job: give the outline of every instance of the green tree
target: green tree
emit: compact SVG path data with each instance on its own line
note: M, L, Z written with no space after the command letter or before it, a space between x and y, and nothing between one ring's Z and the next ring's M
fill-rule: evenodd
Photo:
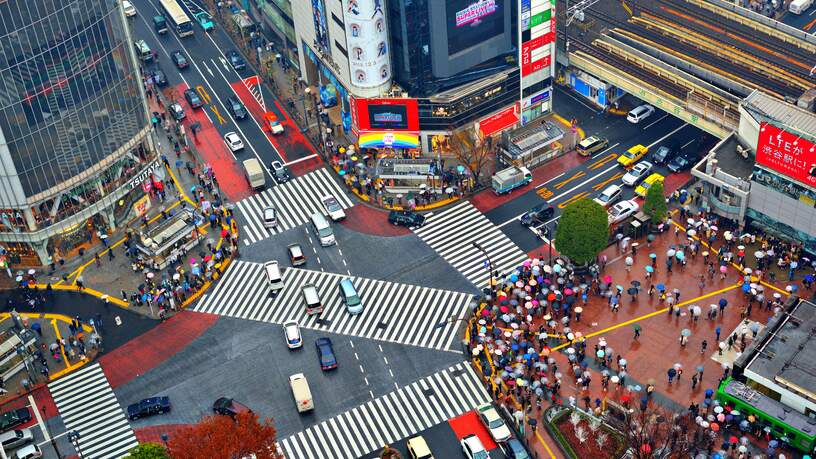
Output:
M643 210L650 218L652 222L657 223L665 220L668 210L664 193L663 181L660 181L653 184L647 191L644 202Z
M600 251L607 247L609 235L607 213L603 207L590 199L584 198L569 204L564 210L557 227L556 236L556 248L561 253L577 264L583 264L592 262Z
M170 459L170 457L163 445L151 442L142 443L129 450L129 458L134 459Z

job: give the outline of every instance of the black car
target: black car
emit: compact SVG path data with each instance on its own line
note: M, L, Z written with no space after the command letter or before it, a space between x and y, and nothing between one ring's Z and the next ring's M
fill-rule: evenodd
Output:
M409 227L419 227L423 225L426 219L424 215L408 211L390 211L388 218L388 222L394 225Z
M543 222L553 217L555 210L553 206L545 202L535 206L527 212L522 215L520 219L521 224L525 226L530 226L537 222Z
M170 54L171 59L178 69L183 69L189 66L189 62L183 53L179 50L175 50Z
M133 420L158 414L164 414L171 411L171 404L168 396L164 396L158 397L146 398L137 403L132 404L127 407L127 414L129 419Z
M230 111L235 118L239 119L243 119L247 117L247 112L244 106L239 99L233 96L228 97L227 106Z
M213 412L217 414L226 415L233 417L240 413L249 412L253 411L245 405L231 398L222 397L213 402Z
M204 102L196 91L192 89L186 89L184 92L184 96L187 101L192 108L198 108L204 105Z
M162 87L167 86L168 82L165 74L162 70L158 69L153 71L151 76L153 81L157 86Z
M322 337L315 341L316 348L319 359L321 370L325 371L337 368L338 364L337 361L330 338Z
M288 181L292 178L291 174L287 167L278 161L274 161L270 163L270 169L272 173L273 178L279 183L284 183Z
M665 164L672 160L676 156L678 152L675 148L668 146L663 146L659 147L651 156L652 162L655 164Z
M178 103L173 103L169 105L169 110L172 117L177 121L184 119L186 115L182 106Z
M31 414L28 408L24 407L6 412L0 415L0 433L11 429L19 425L27 423L32 419Z
M246 67L246 63L237 51L233 50L228 50L226 54L228 60L232 66L236 71L242 70Z
M668 162L667 167L672 173L676 173L685 170L690 169L698 159L697 155L693 153L689 152L685 152L681 154L676 156L672 160Z

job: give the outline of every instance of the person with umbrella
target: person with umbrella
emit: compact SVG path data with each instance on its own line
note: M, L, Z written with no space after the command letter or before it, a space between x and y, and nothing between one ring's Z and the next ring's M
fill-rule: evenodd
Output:
M641 326L638 324L634 324L633 327L634 333L633 340L638 340L641 334Z
M674 379L677 374L677 369L676 371L674 367L668 369L667 373L668 379L668 384L670 385L672 384Z

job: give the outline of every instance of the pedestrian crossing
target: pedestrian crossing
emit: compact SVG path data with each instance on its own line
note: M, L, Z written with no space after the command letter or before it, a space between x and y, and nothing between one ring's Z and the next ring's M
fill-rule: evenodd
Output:
M495 270L502 274L513 270L529 257L497 227L469 202L464 202L428 218L423 226L413 230L418 236L466 278L479 288L489 285L490 274L484 254L472 243L477 243L484 248L493 264Z
M307 222L313 213L327 214L320 199L328 195L333 196L344 209L351 208L354 204L346 193L331 176L329 170L324 167L270 188L262 192L237 202L236 205L246 222L242 227L241 235L245 245L249 245L281 232L291 229ZM265 228L263 221L263 210L270 206L276 209L278 224L277 228Z
M100 365L96 363L78 370L50 384L49 389L65 426L67 431L77 431L79 435L79 451L81 457L98 459L119 458L126 456L129 449L133 448L138 442L114 393Z
M490 400L476 373L469 364L463 362L419 380L413 383L283 439L279 443L288 459L354 459L380 449L388 445L469 411Z
M238 318L281 324L289 320L297 320L301 327L341 334L444 350L459 349L456 343L457 329L472 299L469 294L377 280L294 268L284 268L282 275L285 286L274 299L269 298L269 290L262 264L242 261L232 262L215 288L192 308L196 311ZM362 301L363 311L360 315L349 315L340 296L338 282L345 278L351 279ZM307 316L300 288L307 284L315 284L325 309L318 315Z

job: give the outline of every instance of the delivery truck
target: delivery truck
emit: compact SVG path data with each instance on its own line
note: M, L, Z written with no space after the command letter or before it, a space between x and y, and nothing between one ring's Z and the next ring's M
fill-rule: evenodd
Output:
M532 174L527 168L523 167L512 166L512 167L499 171L492 176L492 188L496 194L503 194L511 191L516 188L527 184L532 181Z

